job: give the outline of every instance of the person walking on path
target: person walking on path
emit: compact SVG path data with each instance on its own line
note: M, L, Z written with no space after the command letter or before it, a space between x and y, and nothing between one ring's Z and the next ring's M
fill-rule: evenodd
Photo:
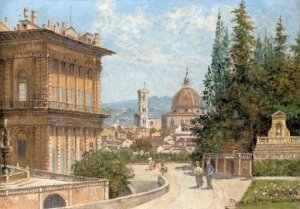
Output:
M209 160L205 162L207 163L207 165L205 169L205 173L207 181L207 189L209 190L213 189L212 184L212 176L214 173L214 168L211 164L210 160Z
M194 172L196 183L197 188L201 189L203 182L203 174L204 174L203 170L200 166L200 162L198 161L195 162L196 166L194 170Z

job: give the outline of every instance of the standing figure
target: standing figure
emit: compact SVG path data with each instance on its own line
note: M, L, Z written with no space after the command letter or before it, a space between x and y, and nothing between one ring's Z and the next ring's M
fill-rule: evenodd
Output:
M163 176L166 172L167 174L168 169L165 165L164 160L163 162L162 160L161 165L160 171Z
M211 164L210 160L208 160L206 161L207 165L205 171L205 173L207 181L207 187L208 191L209 189L213 189L212 184L212 176L214 173L214 168Z
M149 170L155 170L156 168L156 162L153 160L152 160L151 156L149 159L148 157L149 165Z
M200 166L200 162L198 161L195 162L196 166L194 170L194 173L196 182L197 188L201 189L203 182L203 170Z

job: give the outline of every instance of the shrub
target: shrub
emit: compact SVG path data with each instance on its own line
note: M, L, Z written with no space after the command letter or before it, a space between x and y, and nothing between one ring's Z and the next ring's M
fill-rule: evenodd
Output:
M111 199L118 196L119 192L123 190L126 186L127 180L134 175L131 170L127 167L125 161L119 156L121 155L116 153L103 150L99 150L95 151L87 152L80 161L76 161L74 165L74 174L76 175L89 177L104 178L109 180L109 195Z
M256 176L300 176L300 160L281 160L270 159L266 160L254 161L253 166L253 175Z

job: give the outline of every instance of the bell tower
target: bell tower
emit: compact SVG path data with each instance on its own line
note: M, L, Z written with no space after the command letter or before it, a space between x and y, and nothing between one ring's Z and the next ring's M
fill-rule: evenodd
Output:
M142 89L138 90L138 121L137 125L140 127L143 127L148 128L149 124L148 119L148 101L149 91L150 90L146 89L146 86L144 82L144 86Z

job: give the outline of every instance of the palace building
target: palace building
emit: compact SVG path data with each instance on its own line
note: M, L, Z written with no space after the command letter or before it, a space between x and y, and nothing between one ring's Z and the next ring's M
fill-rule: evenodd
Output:
M110 115L109 111L101 109L101 60L103 56L115 54L114 52L101 47L99 34L86 33L81 35L72 27L68 27L66 23L53 23L49 21L41 27L37 25L37 11L31 11L31 17L29 21L29 10L24 8L24 20L21 20L13 30L10 29L6 18L4 23L0 22L0 121L6 118L8 122L8 129L12 147L14 151L10 159L10 164L16 164L49 171L66 174L70 173L73 162L80 159L83 153L92 149L98 149L101 145L102 120Z

